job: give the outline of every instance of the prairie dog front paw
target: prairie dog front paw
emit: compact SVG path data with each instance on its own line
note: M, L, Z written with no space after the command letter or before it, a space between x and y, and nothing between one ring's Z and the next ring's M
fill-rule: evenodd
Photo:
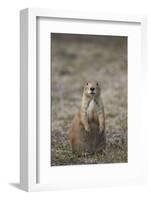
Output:
M87 126L84 126L84 128L86 132L90 132L90 128L89 125L85 125Z
M99 127L99 134L102 134L104 131L104 127L100 126L102 127Z

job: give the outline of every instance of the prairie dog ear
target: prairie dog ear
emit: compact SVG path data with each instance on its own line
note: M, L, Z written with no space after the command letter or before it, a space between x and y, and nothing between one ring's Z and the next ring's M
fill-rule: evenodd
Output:
M88 85L88 81L87 80L82 83L84 84L80 86L85 90L86 86Z
M97 81L96 84L98 87L101 87L101 83Z
M89 83L88 79L85 83L85 85L88 85Z

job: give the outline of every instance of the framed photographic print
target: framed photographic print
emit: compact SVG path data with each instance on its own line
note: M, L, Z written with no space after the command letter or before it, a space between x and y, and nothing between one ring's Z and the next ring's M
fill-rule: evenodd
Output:
M20 12L20 42L21 46L20 61L20 135L20 180L21 188L27 191L32 191L70 188L93 187L115 185L124 185L141 183L145 183L147 175L146 168L146 132L144 132L144 119L142 116L142 102L144 97L143 92L146 68L146 16L128 16L93 13L80 13L60 11L59 12L45 9L25 9Z

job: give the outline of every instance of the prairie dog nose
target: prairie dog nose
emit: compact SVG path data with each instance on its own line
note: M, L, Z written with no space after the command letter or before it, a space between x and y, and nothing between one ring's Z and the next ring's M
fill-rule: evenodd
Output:
M93 91L96 89L93 87L91 87L90 90Z

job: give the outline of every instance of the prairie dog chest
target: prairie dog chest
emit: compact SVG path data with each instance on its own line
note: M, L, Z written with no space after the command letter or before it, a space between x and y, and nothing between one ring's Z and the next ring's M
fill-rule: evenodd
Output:
M87 111L87 113L88 119L92 119L94 117L94 113L96 113L96 104L94 100L91 100L91 101L88 106Z

